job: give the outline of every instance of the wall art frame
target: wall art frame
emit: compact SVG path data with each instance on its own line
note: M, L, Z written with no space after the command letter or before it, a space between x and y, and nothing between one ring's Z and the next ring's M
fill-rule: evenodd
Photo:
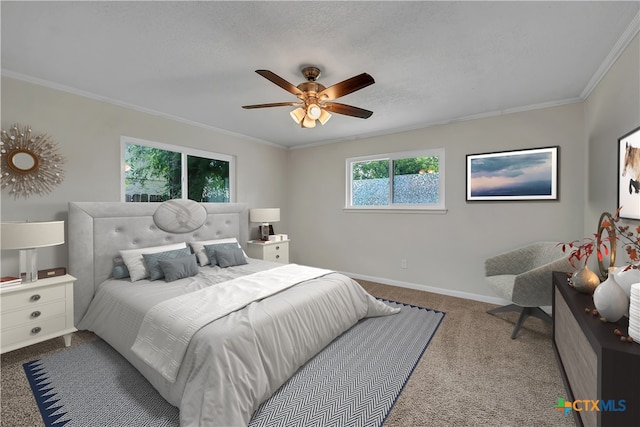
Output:
M618 190L617 199L620 210L620 218L633 219L640 220L640 127L637 128L629 132L618 139Z
M559 200L559 146L544 147L476 154L470 154L466 156L466 201L512 201L535 200Z

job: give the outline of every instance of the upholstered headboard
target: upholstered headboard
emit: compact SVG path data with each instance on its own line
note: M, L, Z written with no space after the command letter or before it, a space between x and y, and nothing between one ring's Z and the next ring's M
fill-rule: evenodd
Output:
M248 209L245 203L197 203L190 201L173 200L162 203L78 202L69 202L68 223L69 273L77 278L74 288L74 323L78 323L88 307L99 284L110 277L113 267L113 259L118 256L120 250L156 246L174 243L235 237L244 249L249 236Z

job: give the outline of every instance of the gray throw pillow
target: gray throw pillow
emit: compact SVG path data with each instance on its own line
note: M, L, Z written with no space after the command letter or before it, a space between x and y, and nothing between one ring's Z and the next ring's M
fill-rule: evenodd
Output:
M129 272L125 264L122 265L118 265L114 266L112 273L112 277L115 279L122 279L130 277Z
M207 245L203 247L212 267L220 264L218 263L216 252L216 249L238 249L242 250L237 242L232 243L223 243Z
M165 281L169 282L196 275L199 271L196 260L196 256L192 254L188 256L172 259L159 260L158 264L162 270L164 275Z
M128 269L124 263L123 259L120 257L115 257L113 261L114 262L114 266L112 272L112 277L115 279L121 279L128 278L130 275Z
M236 247L234 248L224 248L216 247L214 250L217 261L219 266L223 268L240 265L247 264L247 261L241 248Z
M153 253L149 254L142 254L147 268L150 274L149 280L151 281L160 279L164 277L163 271L159 265L159 261L163 260L174 259L183 257L187 256L191 254L190 248L182 248L184 249L179 249L162 252Z

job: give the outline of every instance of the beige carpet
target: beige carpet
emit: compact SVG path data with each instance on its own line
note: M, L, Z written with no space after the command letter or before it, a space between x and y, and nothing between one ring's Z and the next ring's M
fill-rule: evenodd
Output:
M447 312L445 318L386 421L384 426L555 426L574 426L573 417L564 415L552 408L559 397L567 397L563 385L551 345L551 327L538 319L530 318L515 341L509 338L517 317L516 313L493 316L485 313L493 305L430 293L378 284L358 280L374 296ZM22 368L23 363L64 349L63 340L59 338L1 355L1 404L0 425L5 426L43 426L42 420ZM78 345L96 338L89 332L79 332L74 335L72 345Z

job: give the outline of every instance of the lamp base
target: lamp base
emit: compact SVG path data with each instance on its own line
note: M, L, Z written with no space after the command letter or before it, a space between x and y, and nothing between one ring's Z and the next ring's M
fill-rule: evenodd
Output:
M264 223L260 226L259 227L260 237L262 241L268 241L269 239L269 235L274 235L273 226L267 223Z
M37 259L37 250L34 248L27 249L21 249L19 254L20 258L20 274L23 283L29 283L34 282L38 280Z

